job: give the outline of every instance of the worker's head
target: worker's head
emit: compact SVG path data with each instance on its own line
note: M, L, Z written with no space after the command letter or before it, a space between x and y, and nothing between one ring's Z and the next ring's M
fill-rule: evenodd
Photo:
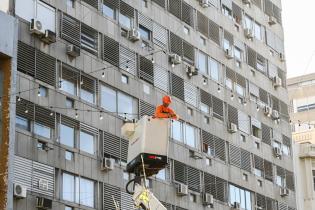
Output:
M163 104L166 108L167 107L170 105L171 101L171 97L167 95L163 97L162 102L163 100Z

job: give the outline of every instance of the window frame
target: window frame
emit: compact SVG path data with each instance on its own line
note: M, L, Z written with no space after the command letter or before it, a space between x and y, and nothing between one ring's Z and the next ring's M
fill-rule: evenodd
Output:
M97 154L96 147L97 149L96 144L96 135L91 133L92 132L89 132L85 130L80 130L79 132L79 136L78 149L82 152L87 153L91 155L95 155ZM92 147L93 151L92 152L85 150L81 148L83 144L82 143L82 136L81 134L83 133L92 137L92 142L93 140L92 145L93 143Z

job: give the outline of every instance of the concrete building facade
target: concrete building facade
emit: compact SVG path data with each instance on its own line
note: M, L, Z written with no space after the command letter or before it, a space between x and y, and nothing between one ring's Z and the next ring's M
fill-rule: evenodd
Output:
M314 178L315 174L315 158L314 154L315 144L315 137L314 122L315 120L313 107L315 94L315 86L314 84L315 74L309 74L301 76L287 79L289 93L290 107L290 114L292 123L292 137L294 144L294 165L296 177L296 181L297 203L298 209L315 209L315 182Z
M35 209L40 202L51 205L51 209L99 209L110 210L114 209L113 197L123 209L132 209L131 198L124 189L125 184L133 176L124 172L126 165L128 141L120 137L120 129L124 121L153 114L155 106L161 103L161 97L169 93L173 100L172 106L180 116L180 120L172 122L169 150L169 166L155 177L151 178L147 184L168 209L185 210L207 209L212 207L202 199L206 193L214 198L213 208L218 210L237 209L296 210L293 166L286 83L286 68L284 56L280 0L256 0L252 1L230 0L199 1L195 0L47 0L10 0L7 12L19 20L17 63L15 132L13 188L26 189L26 196L15 190L13 209L24 210ZM115 165L113 170L104 170L101 166L103 157L115 159ZM176 190L180 185L187 186L189 192L179 195Z

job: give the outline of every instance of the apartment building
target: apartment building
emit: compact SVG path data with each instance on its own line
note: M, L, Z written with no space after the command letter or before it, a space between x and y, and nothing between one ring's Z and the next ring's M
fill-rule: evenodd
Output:
M315 189L314 185L315 167L315 162L314 149L315 139L314 120L315 122L314 112L315 82L315 74L311 73L296 77L290 78L287 80L290 104L290 113L292 128L292 134L294 154L294 166L296 178L297 205L298 209L311 209L315 208Z
M99 209L110 210L115 209L113 200L117 201L123 209L132 209L131 197L124 189L126 182L133 176L124 172L127 159L128 141L120 136L120 129L124 122L152 114L164 95L172 95L172 106L180 116L180 120L171 123L168 167L146 183L168 209L177 210L216 209L220 210L237 209L296 210L291 137L288 110L288 96L285 81L286 77L280 0L220 0L199 1L195 0L21 0L6 0L10 7L7 13L19 19L19 28L17 48L17 73L16 92L13 96L16 107L14 157L13 171L14 199L13 209L24 210L44 206L53 209Z

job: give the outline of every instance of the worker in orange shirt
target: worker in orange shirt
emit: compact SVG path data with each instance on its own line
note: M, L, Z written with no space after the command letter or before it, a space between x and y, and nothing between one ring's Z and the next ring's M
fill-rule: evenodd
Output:
M177 120L178 118L178 117L174 111L174 110L169 107L169 106L171 103L171 97L166 95L167 96L164 96L162 100L163 102L163 104L157 107L154 116L154 118L169 118Z

